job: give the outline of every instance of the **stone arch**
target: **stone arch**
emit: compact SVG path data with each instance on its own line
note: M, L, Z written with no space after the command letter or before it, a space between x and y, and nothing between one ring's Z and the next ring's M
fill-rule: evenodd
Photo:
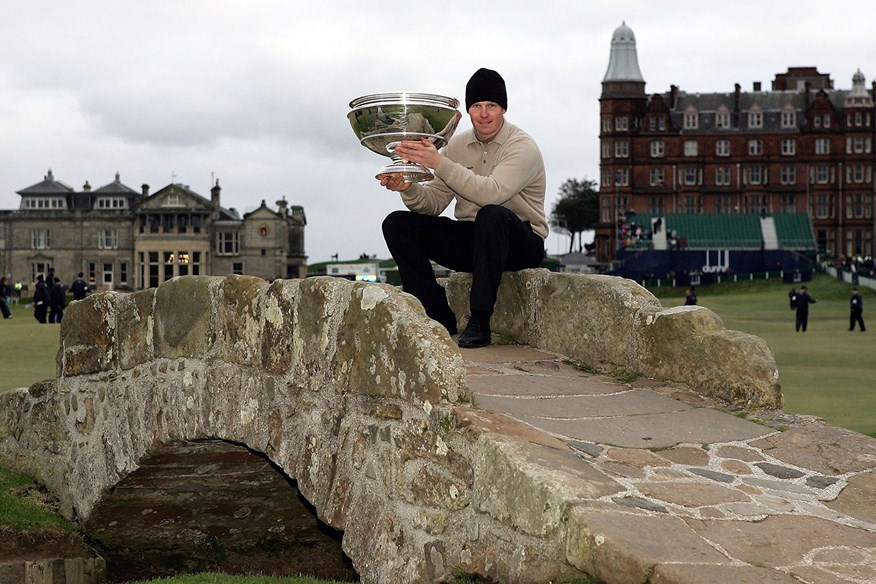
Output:
M263 455L238 444L217 440L169 443L155 448L139 461L139 466L103 495L83 527L89 538L98 548L116 582L149 579L194 572L261 573L282 576L307 575L339 581L360 581L358 576L341 550L340 533L319 521L313 508L300 494L295 483Z

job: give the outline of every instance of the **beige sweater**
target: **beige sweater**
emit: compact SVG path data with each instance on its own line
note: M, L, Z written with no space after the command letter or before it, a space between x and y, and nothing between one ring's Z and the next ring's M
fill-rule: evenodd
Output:
M416 183L401 194L404 204L411 210L422 214L439 215L447 208L451 201L456 200L454 214L457 220L473 221L479 209L488 204L502 205L515 213L521 220L529 221L534 232L544 238L549 234L545 210L546 175L542 156L533 138L506 120L502 128L492 140L486 143L479 142L472 128L454 136L442 152L444 156L435 172L435 179L427 183Z

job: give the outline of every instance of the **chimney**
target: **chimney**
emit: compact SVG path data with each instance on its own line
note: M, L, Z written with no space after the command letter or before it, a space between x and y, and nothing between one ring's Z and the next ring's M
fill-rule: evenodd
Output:
M211 189L211 201L214 207L215 208L219 208L220 204L220 200L221 188L217 179L214 186Z
M762 83L759 81L754 81L753 84L753 91L756 92L760 92L762 89Z
M675 109L678 93L678 85L670 85L670 99L669 108L674 110Z
M734 110L737 114L740 112L741 102L741 87L739 83L734 84Z
M288 204L284 196L281 200L275 201L278 208L278 213L284 218L288 216Z
M91 187L90 183L86 180L86 181L82 188L85 193L91 192L92 187Z
M144 184L141 186L141 190L143 197L148 197L150 188L148 184Z
M808 111L810 106L810 99L811 85L810 81L806 81L804 87L804 111Z

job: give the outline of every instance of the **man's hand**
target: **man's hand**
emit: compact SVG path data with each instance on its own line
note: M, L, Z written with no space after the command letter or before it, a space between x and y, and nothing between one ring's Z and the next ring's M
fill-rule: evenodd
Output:
M403 141L396 146L395 153L403 160L416 163L433 170L437 168L441 160L442 156L438 151L434 144L429 140L424 138L417 141Z
M399 192L403 192L410 188L411 184L410 182L405 181L403 173L398 172L396 173L387 173L376 175L381 185L391 191Z

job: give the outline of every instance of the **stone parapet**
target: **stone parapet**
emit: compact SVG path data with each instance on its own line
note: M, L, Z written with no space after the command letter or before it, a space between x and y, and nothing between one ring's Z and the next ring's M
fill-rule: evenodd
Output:
M64 513L86 523L100 502L148 456L174 444L225 440L263 454L296 485L323 521L343 532L343 548L364 580L378 582L446 581L458 570L510 582L547 582L564 575L598 574L609 582L637 582L657 561L672 564L672 557L639 555L623 523L641 515L656 528L681 531L679 523L660 518L666 504L629 496L629 482L595 465L557 436L571 428L578 433L599 426L551 414L540 422L553 436L527 422L472 404L471 368L444 328L427 318L418 301L394 287L328 278L266 282L252 277L179 277L155 289L134 294L102 293L71 304L62 324L58 379L0 396L0 464L38 477L60 500ZM602 276L572 276L531 270L504 276L494 322L497 331L593 368L658 374L741 404L777 405L778 385L771 354L759 340L723 330L718 318L705 309L665 311L651 294L630 281ZM515 379L514 396L534 399L551 387L558 400L568 399L567 383L581 384L579 377ZM692 371L724 354L731 363L756 363L746 375L728 370L708 378ZM610 438L612 443L679 442L670 430L639 437L634 429ZM446 283L454 309L465 314L468 279L457 274ZM680 411L654 413L655 419L685 419L711 429L711 417ZM616 558L635 563L606 579ZM483 394L485 402L503 391L500 386ZM640 395L642 410L658 407ZM603 453L595 441L583 450Z
M504 273L491 325L494 332L505 334L517 342L561 354L582 365L605 371L618 370L662 380L685 383L706 395L746 408L780 408L782 401L779 373L773 355L764 341L752 335L726 329L718 316L705 307L687 307L664 309L656 297L634 281L614 276L552 273L542 268ZM471 274L455 273L445 282L452 307L458 316L467 314Z

